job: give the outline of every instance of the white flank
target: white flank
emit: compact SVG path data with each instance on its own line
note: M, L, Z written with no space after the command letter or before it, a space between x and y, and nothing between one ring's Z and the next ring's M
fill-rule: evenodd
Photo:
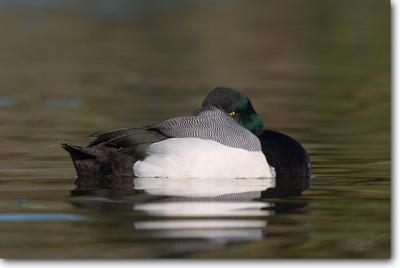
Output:
M134 178L134 189L138 190L142 190L151 195L170 196L195 197L216 197L226 195L236 195L236 198L251 199L251 194L247 195L246 193L260 193L270 188L274 188L276 186L276 182L275 178L217 178L219 179L211 178L204 178L200 179L196 178Z
M150 145L146 152L148 156L142 161L137 161L134 165L134 172L136 177L156 177L179 178L257 178L274 177L273 170L268 164L264 155L261 151L249 151L242 149L229 147L212 140L206 140L195 138L170 138Z

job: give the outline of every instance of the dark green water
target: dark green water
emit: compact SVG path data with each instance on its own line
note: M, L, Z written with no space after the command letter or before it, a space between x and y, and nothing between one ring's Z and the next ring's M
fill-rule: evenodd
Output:
M390 1L151 1L91 1L0 1L0 173L0 258L149 258L172 257L199 258L389 258L390 251ZM146 185L136 190L119 187L115 191L105 190L93 195L71 195L74 185L74 171L69 158L59 145L63 139L73 143L87 143L85 136L93 132L157 121L192 112L197 108L208 91L219 85L228 85L246 92L268 128L281 131L297 139L310 153L314 175L310 188L297 197L233 200L221 202L181 200L170 195L206 188L209 192L227 190L235 192L245 189L260 190L266 182L241 182L234 185L220 183L201 186L178 182L156 187Z

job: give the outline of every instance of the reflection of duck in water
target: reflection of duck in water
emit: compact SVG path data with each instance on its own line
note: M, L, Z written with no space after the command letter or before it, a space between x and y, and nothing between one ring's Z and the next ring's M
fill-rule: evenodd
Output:
M287 178L310 177L311 173L310 161L307 153L297 141L281 133L270 130L263 130L263 122L260 116L255 112L249 99L243 94L233 89L220 87L211 91L203 102L202 107L191 116L174 118L149 127L132 128L120 129L93 135L94 139L88 146L76 146L63 143L63 148L69 152L73 161L78 177L119 177L123 176L150 177L173 177L234 178L241 177L246 178L273 177L275 172L277 178Z
M134 178L134 185L135 193L119 195L115 198L110 197L79 199L72 201L74 205L91 209L116 212L134 211L141 216L127 217L132 223L133 228L130 232L139 232L141 237L160 239L172 239L168 242L170 246L164 251L165 256L171 254L218 248L222 247L228 243L245 242L264 239L268 236L269 225L272 224L272 230L276 224L268 220L276 214L287 213L293 211L301 211L307 204L298 200L266 200L262 198L267 190L275 188L275 178L242 179L230 178L225 179L171 178ZM130 184L128 182L125 188L129 188Z
M151 237L162 238L208 239L207 249L212 242L220 244L264 239L268 231L267 227L269 218L277 213L285 213L302 209L307 204L300 202L278 202L268 201L261 198L267 189L275 189L275 178L245 179L200 179L148 178L136 178L134 181L135 189L142 190L149 195L159 196L155 200L133 204L134 210L144 212L152 218L134 222L134 229L146 231Z

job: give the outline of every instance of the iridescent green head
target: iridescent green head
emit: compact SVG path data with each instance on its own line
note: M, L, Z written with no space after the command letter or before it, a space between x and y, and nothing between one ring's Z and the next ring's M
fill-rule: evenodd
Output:
M225 111L229 115L233 118L241 125L252 132L256 135L261 135L263 131L263 121L261 117L256 113L250 101L247 96L240 92L234 89L226 87L217 87L210 92L204 100L201 107L214 106L219 108Z

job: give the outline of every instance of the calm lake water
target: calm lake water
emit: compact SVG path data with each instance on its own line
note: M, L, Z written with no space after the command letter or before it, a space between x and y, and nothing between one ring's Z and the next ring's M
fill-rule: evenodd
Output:
M390 166L390 1L176 1L0 1L0 176L0 258L348 258L390 258ZM166 181L152 180L120 181L111 188L88 192L76 190L74 169L68 155L60 146L60 140L82 145L87 142L86 136L94 132L158 121L189 113L198 108L207 92L218 85L227 85L246 92L268 128L283 132L300 141L310 154L314 175L310 188L297 197L272 197L261 194L277 184L272 180Z

